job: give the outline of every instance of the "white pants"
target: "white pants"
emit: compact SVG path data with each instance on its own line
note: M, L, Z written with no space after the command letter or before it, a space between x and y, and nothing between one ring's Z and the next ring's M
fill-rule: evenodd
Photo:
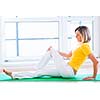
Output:
M37 66L38 67L37 71L31 71L17 72L13 72L12 74L13 78L28 78L39 77L43 75L57 76L68 77L74 77L74 73L72 68L66 63L61 55L52 48L51 47L50 51L47 51L46 53L42 58ZM47 63L48 63L51 58L54 60L55 67L53 69L52 67L50 68L45 67Z

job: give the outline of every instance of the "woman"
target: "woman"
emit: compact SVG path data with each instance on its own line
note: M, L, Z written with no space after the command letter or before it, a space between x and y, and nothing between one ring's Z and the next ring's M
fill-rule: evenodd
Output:
M91 76L86 77L82 80L92 80L96 78L98 67L98 62L96 58L93 54L91 50L89 44L90 39L91 41L90 33L88 27L84 26L80 26L75 29L76 38L78 42L79 43L77 48L69 53L68 54L63 52L57 52L51 47L49 47L46 53L37 66L40 69L38 69L34 72L35 71L27 72L11 72L4 69L3 70L4 73L12 77L13 78L26 78L39 77L43 75L59 76L66 77L74 77L82 64L84 63L87 58L88 58L92 61L93 65L93 75ZM51 58L54 60L55 66L54 68L45 68L46 65ZM67 64L64 60L63 57L70 58L69 62Z

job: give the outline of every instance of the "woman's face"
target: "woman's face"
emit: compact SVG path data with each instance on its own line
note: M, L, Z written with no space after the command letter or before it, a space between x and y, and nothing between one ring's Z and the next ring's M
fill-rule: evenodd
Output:
M78 31L76 31L75 34L76 34L76 38L78 42L83 42L84 40L84 39L80 32Z

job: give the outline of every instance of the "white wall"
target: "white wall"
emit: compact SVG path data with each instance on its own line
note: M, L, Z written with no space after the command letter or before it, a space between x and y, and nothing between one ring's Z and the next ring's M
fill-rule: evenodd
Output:
M94 47L95 55L98 57L100 57L100 16L96 16L94 19Z
M4 50L3 47L4 46L3 41L4 37L3 39L4 31L4 26L3 19L0 15L0 66L1 66L3 59Z

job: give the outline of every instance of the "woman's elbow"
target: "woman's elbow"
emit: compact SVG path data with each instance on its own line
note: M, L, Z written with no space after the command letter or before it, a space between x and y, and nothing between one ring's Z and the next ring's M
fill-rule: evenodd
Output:
M93 63L96 65L98 65L99 61L97 60Z

